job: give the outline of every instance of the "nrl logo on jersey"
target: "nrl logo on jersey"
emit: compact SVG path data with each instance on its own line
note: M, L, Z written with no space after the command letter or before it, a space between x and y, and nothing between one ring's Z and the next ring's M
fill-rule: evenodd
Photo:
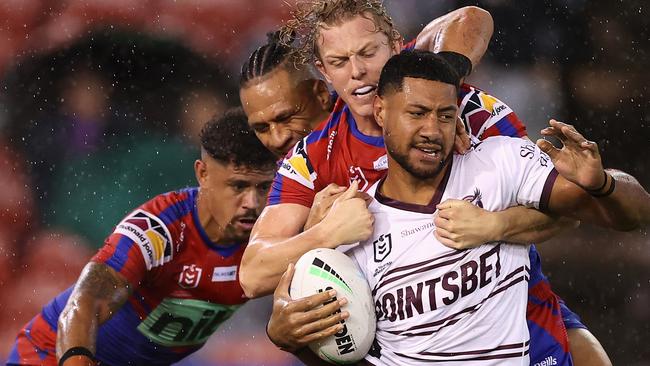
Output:
M278 173L303 185L311 189L314 189L314 182L317 176L314 169L309 160L306 150L306 140L304 139L299 141L292 151L290 156L286 157L283 161L278 171Z
M149 270L154 267L160 266L168 262L172 259L173 255L172 245L173 245L172 237L168 229L162 220L157 216L143 210L139 209L133 212L117 225L114 233L123 235L127 237L137 244L141 251L147 268Z
M392 249L392 243L391 234L390 233L386 234L382 234L373 242L374 256L374 261L379 262L383 261L390 253Z
M198 287L201 277L202 272L202 268L198 267L194 264L190 265L184 265L181 273L180 274L178 283L180 287L188 289L190 288L194 288Z

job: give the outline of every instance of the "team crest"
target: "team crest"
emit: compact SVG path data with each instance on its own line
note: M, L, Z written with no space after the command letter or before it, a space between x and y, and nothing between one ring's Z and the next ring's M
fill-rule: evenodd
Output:
M373 242L374 256L374 261L379 262L383 261L390 253L392 249L392 245L391 234L389 233L380 235L378 239Z
M473 195L470 195L463 197L463 200L467 201L481 208L483 208L482 198L482 194L478 188L475 188Z
M168 262L172 259L173 255L171 235L166 226L159 217L138 208L118 224L114 232L123 235L127 237L137 244L140 249L148 270Z
M202 269L194 264L190 265L184 265L181 273L179 277L179 285L183 288L189 289L190 288L196 288L199 284L202 272Z

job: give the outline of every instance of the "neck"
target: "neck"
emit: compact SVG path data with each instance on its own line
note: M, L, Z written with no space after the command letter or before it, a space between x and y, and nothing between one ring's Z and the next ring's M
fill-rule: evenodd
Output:
M380 126L376 122L373 115L367 116L360 116L355 113L351 110L350 110L354 119L356 123L357 129L363 134L367 136L382 136L383 132Z
M438 190L447 170L451 168L449 163L434 177L426 179L417 178L407 171L389 156L389 167L387 175L381 189L380 193L387 197L401 202L426 206L430 203L436 191Z
M224 227L219 224L209 211L209 207L206 196L202 195L200 188L199 191L196 203L197 207L198 220L208 237L213 243L217 243L221 238L223 234Z

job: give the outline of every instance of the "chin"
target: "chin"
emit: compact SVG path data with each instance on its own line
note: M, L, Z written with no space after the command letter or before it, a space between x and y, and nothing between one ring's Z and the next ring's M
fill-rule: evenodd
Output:
M369 117L374 118L373 109L373 104L371 103L366 103L362 104L355 104L349 105L351 110L355 115L359 117L367 118Z

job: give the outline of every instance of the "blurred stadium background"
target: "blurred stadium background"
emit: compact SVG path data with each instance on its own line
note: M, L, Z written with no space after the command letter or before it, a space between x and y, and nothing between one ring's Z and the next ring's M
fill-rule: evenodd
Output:
M0 361L5 358L19 329L55 295L72 283L85 263L124 214L156 194L194 184L192 164L197 155L197 130L211 115L237 103L238 68L247 56L289 14L285 1L219 0L5 0L0 2L0 278ZM601 146L606 166L629 171L650 189L650 104L648 66L650 62L650 7L643 1L531 0L506 1L396 0L385 2L405 38L414 37L429 20L463 5L479 5L492 12L496 30L487 55L469 81L506 101L524 119L533 140L551 116L572 123ZM618 234L585 226L539 246L554 288L598 337L616 365L650 365L650 240L647 230ZM288 365L297 361L272 347L263 331L270 305L268 298L250 302L214 335L205 348L182 365Z

